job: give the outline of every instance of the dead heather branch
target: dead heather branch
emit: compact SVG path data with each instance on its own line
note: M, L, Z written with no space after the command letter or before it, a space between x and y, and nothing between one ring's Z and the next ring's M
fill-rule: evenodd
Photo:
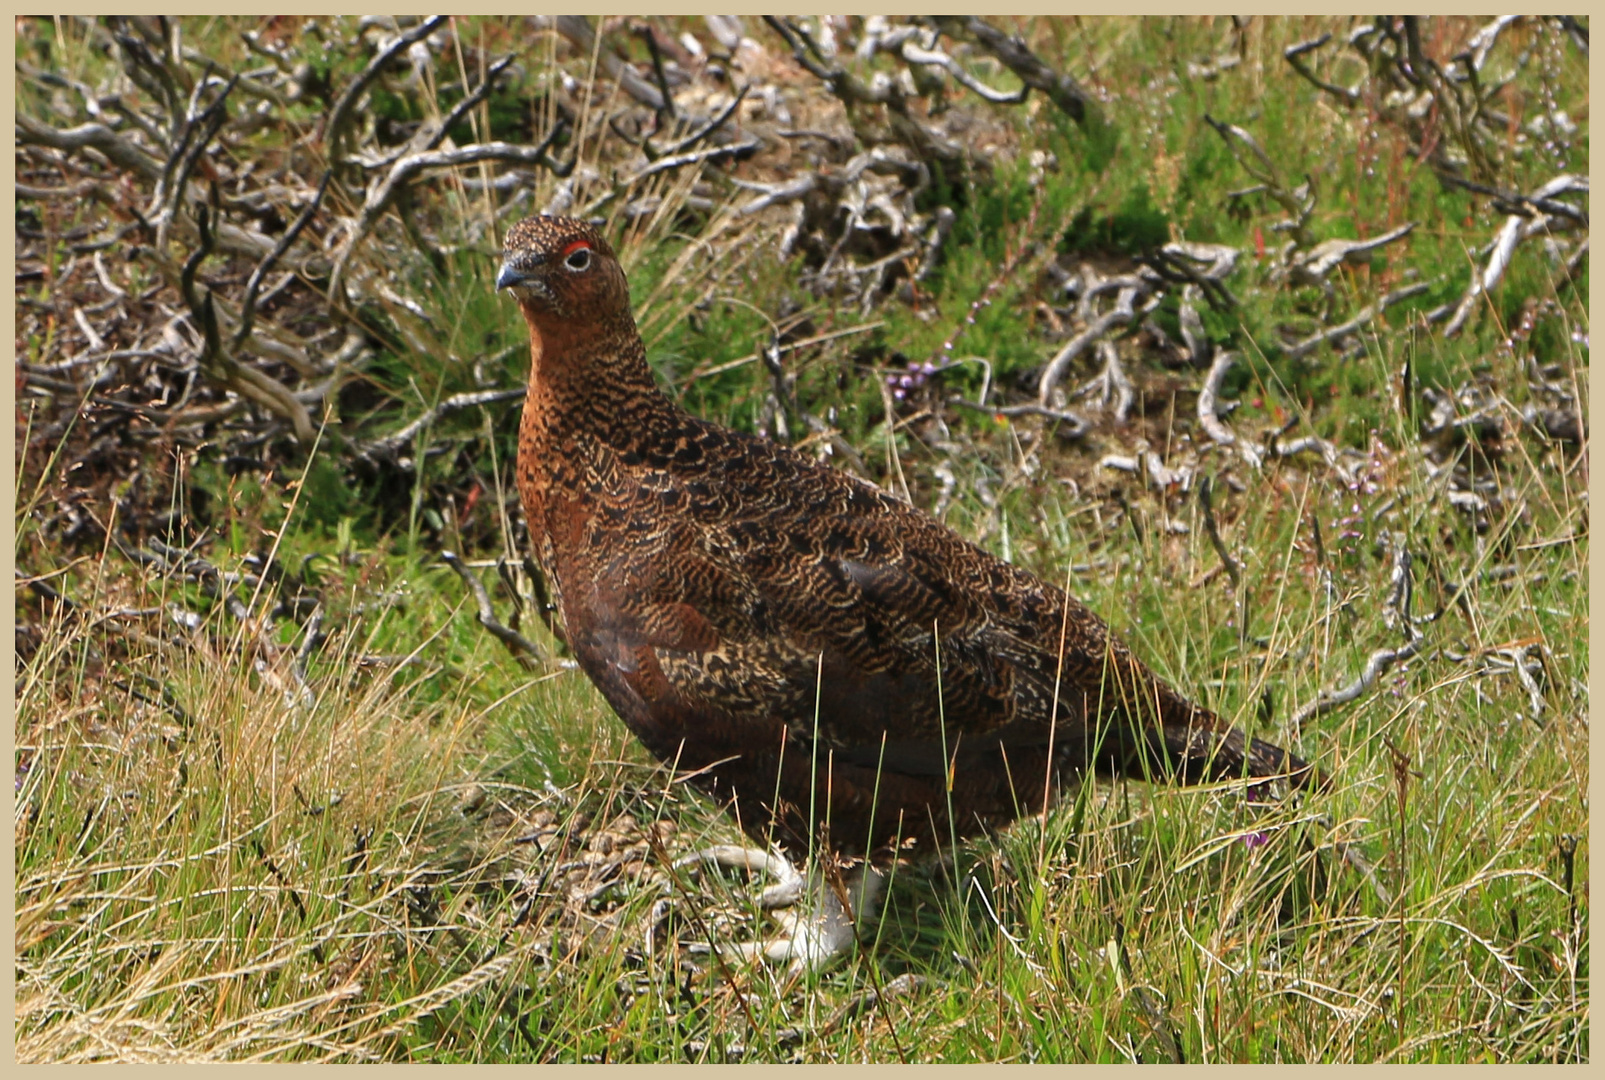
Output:
M1409 222L1372 238L1363 240L1330 239L1315 245L1307 251L1300 252L1278 269L1277 277L1287 277L1295 284L1329 287L1328 278L1332 270L1344 262L1357 263L1361 257L1407 236L1415 229L1415 222Z
M319 208L333 175L330 170L325 172L312 199L274 247L255 268L247 282L236 331L231 343L236 350L250 337L261 286L267 275L295 242Z
M1135 398L1134 388L1122 365L1117 347L1111 341L1099 341L1098 350L1104 364L1102 372L1088 385L1088 389L1098 388L1103 403L1107 406L1112 399L1114 403L1113 415L1117 423L1126 423Z
M544 574L526 551L522 556L521 565L531 590L532 604L543 623L559 644L560 651L566 653L569 644L565 628L558 620L559 612L556 604L551 597ZM516 588L513 595L518 596Z
M1289 723L1299 732L1311 720L1355 700L1375 687L1380 677L1396 664L1404 662L1418 653L1425 638L1410 613L1412 593L1411 556L1401 535L1394 533L1391 542L1394 556L1383 614L1384 622L1391 627L1397 626L1405 635L1405 644L1395 648L1379 648L1371 653L1359 675L1349 683L1335 690L1323 690L1311 701L1294 711Z
M1495 186L1475 182L1464 177L1451 174L1443 174L1438 178L1446 184L1489 197L1494 207L1505 213L1531 219L1539 212L1568 219L1578 226L1588 227L1590 218L1586 210L1562 201L1558 195L1570 193L1587 194L1588 177L1558 177L1550 183L1562 183L1563 187L1571 189L1558 191L1548 196L1537 193L1528 196ZM1579 189L1571 186L1579 182L1583 186Z
M442 149L446 136L505 82L514 57L486 58L476 85L466 74L452 108L438 108L399 145L381 146L372 128L357 123L369 95L411 64L412 91L433 92L430 53L446 46L446 16L410 21L363 20L354 39L329 38L330 50L366 50L370 55L355 78L317 91L330 105L319 132L329 163L315 182L301 179L296 152L276 172L260 171L235 149L267 128L301 129L285 112L290 101L305 100L307 75L275 44L247 38L248 48L275 61L270 68L236 73L180 43L177 20L82 20L83 29L112 51L141 97L97 90L39 71L35 81L75 92L94 122L59 130L25 112L16 119L19 147L42 167L66 167L86 178L77 186L24 185L40 200L90 196L134 221L83 248L97 257L96 276L116 301L145 304L113 279L97 253L142 230L142 262L154 267L183 302L174 310L156 287L154 306L169 318L154 346L150 330L135 329L132 349L117 326L67 310L89 350L69 360L74 368L97 363L96 379L138 384L134 366L156 364L196 374L153 406L93 393L89 399L193 438L200 427L227 421L247 439L253 431L236 423L241 410L259 406L307 446L315 433L314 412L358 364L367 335L395 334L415 348L436 351L403 316L429 317L372 268L361 247L389 211L397 210L413 248L443 267L444 247L427 237L416 218L434 207L413 193L427 174L474 163L507 162L567 175L574 164L555 161L548 151L565 132L562 116L535 147L490 140ZM318 319L327 325L309 340L290 328ZM319 305L315 289L337 302ZM307 301L322 309L308 321ZM250 107L234 108L243 92ZM52 376L29 371L35 382Z
M1479 131L1476 125L1477 116L1486 104L1479 93L1477 68L1467 63L1472 82L1468 93L1434 58L1426 55L1420 36L1420 20L1418 16L1405 16L1401 19L1405 41L1404 55L1409 63L1404 72L1419 86L1425 87L1465 156L1465 161L1479 178L1487 179L1495 175L1497 151L1492 146L1491 132ZM1463 163L1446 159L1444 163L1455 171Z
M359 102L388 64L404 51L428 37L448 21L449 16L432 16L398 35L379 50L358 76L345 86L331 107L322 132L322 139L331 164L344 165L351 149L350 126Z
M231 79L204 111L192 121L187 118L182 123L178 138L158 180L144 216L155 228L155 247L160 251L167 251L168 231L189 192L189 179L204 152L228 120L227 100L236 83Z
M937 16L934 22L952 36L974 40L1011 70L1027 87L1040 91L1084 129L1103 125L1102 112L1093 96L1069 75L1057 72L1041 61L1018 35L1009 35L977 16Z
M1074 336L1050 359L1041 376L1038 389L1039 406L1051 407L1054 391L1072 362L1091 345L1115 328L1128 325L1136 318L1135 302L1140 295L1146 295L1149 289L1146 283L1121 284L1114 305L1089 323L1084 330Z
M649 161L655 161L663 157L672 157L689 151L699 143L721 132L746 100L751 88L749 84L741 86L729 103L716 115L709 118L667 147L659 149L653 146L650 137L641 139L640 148Z
M758 196L738 208L737 214L744 217L756 214L772 206L797 203L816 189L823 180L817 172L809 172L789 181L778 183L762 183L733 178L733 183L739 188L759 192ZM793 226L791 243L782 243L783 255L794 245L796 234L800 227L800 222Z
M1474 266L1470 284L1444 327L1443 334L1446 338L1454 337L1464 328L1473 312L1479 297L1492 292L1501 280L1518 245L1531 237L1587 223L1587 213L1574 210L1569 214L1551 213L1537 208L1542 204L1567 205L1557 201L1564 194L1588 195L1589 177L1563 174L1542 185L1526 202L1533 210L1524 214L1526 207L1518 206L1507 217L1494 241L1486 264L1481 267Z
M546 657L541 649L518 632L501 623L497 617L485 586L463 561L452 551L441 551L441 557L462 579L471 591L476 603L478 622L490 633L505 644L519 662L532 671L545 661Z
M1230 553L1219 531L1214 512L1212 496L1213 478L1207 475L1200 479L1198 490L1198 499L1203 514L1206 532L1230 579L1235 590L1242 592L1242 575L1241 566Z
M181 291L194 319L202 327L204 344L198 362L200 369L241 395L261 405L291 423L295 438L303 447L310 447L315 435L310 415L302 402L284 385L261 371L240 363L222 338L213 291L197 292L195 281L197 269L214 248L207 206L197 207L197 226L200 236L200 244L185 263L180 275Z
M1370 323L1389 308L1403 301L1426 292L1431 288L1431 283L1419 282L1390 292L1378 301L1364 307L1356 315L1342 323L1318 332L1287 348L1286 354L1293 359L1304 357L1328 342L1335 342L1355 333Z
M1201 291L1213 308L1222 311L1230 311L1240 307L1240 303L1225 283L1236 267L1241 251L1228 245L1183 241L1173 241L1150 253L1139 256L1142 262L1167 282L1190 285ZM1195 357L1195 363L1207 363L1209 359Z
M190 583L237 622L244 633L233 639L257 658L257 670L297 702L305 703L312 691L306 685L305 666L310 656L326 639L321 630L322 599L303 570L300 574L286 570L279 562L261 553L244 556L240 570L224 570L196 552L205 538L181 548L151 537L142 547L131 547L114 539L113 544L125 558L168 580ZM206 628L208 619L174 601L165 608L170 622L193 636ZM286 618L303 624L301 645L293 650L272 640L273 627ZM215 650L224 637L213 640L182 636L172 640L178 644L198 644L205 650ZM298 687L291 692L277 671L286 665ZM128 616L126 611L103 616L97 622ZM240 597L243 592L256 607L251 607ZM150 615L163 609L150 609Z
M667 97L663 89L644 78L611 47L597 41L597 36L589 16L577 15L533 16L530 21L536 29L551 29L571 42L580 54L588 58L595 55L605 75L616 82L621 90L634 100L656 112L672 109L672 100Z
M1296 72L1316 87L1332 96L1343 104L1351 107L1357 105L1361 99L1360 86L1342 87L1322 79L1307 66L1303 55L1321 48L1332 40L1331 33L1324 33L1315 38L1287 47L1284 51L1284 57Z
M1512 121L1497 105L1500 93L1530 61L1531 49L1517 53L1513 69L1487 79L1487 61L1506 30L1531 16L1506 16L1490 20L1446 63L1428 55L1422 43L1419 17L1379 17L1350 33L1345 44L1366 65L1366 74L1352 86L1342 87L1320 77L1310 65L1310 58L1332 41L1330 33L1286 49L1283 56L1296 73L1347 108L1367 104L1383 122L1407 132L1413 156L1428 163L1444 182L1460 182L1468 167L1477 181L1487 185L1498 174ZM1561 126L1547 113L1531 122Z
M1548 439L1580 446L1587 436L1587 430L1576 408L1551 408L1541 409L1530 405L1522 410L1522 421L1541 433Z
M58 130L32 116L18 111L15 122L15 137L19 145L40 145L71 152L96 151L111 163L148 181L160 180L163 170L162 162L101 123L86 123L67 130Z
M403 145L380 152L372 148L357 156L357 160L368 172L376 172L396 163L402 158L436 149L447 137L450 131L483 102L498 85L501 77L513 64L514 56L508 55L491 64L478 86L467 94L442 117L425 121ZM542 162L550 167L556 167L556 162Z
M1030 84L1024 84L1019 90L1010 92L997 90L981 82L950 56L935 47L936 43L933 39L925 48L915 43L912 33L900 40L898 55L909 64L940 68L962 85L992 104L1017 104L1024 101L1031 88Z
M772 332L771 340L759 353L770 376L772 388L765 403L765 414L772 414L772 423L760 423L759 430L766 438L771 435L783 444L791 444L793 427L803 429L807 426L796 395L796 373L787 373L781 361L780 337L778 332Z
M1183 288L1178 308L1179 329L1190 361L1195 368L1211 364L1215 358L1214 342L1207 334L1194 301L1197 291L1196 286L1188 285Z
M1224 446L1230 446L1237 442L1236 435L1221 422L1217 408L1217 402L1224 379L1235 361L1235 353L1223 349L1216 357L1205 378L1198 397L1197 412L1200 425L1215 443Z
M970 168L967 151L919 120L910 107L903 84L896 79L880 78L867 83L833 61L807 30L788 20L765 15L765 22L786 41L796 62L824 83L828 90L843 103L856 130L861 122L860 111L863 106L880 106L885 108L891 135L910 149L918 161L943 167L954 180ZM869 146L881 140L861 131L860 138Z
M1487 649L1481 657L1484 670L1494 673L1512 672L1527 696L1529 716L1537 723L1541 723L1549 704L1545 696L1542 680L1546 678L1544 647L1540 641L1523 641L1506 646Z
M359 456L370 461L387 460L406 470L412 467L410 459L403 460L399 455L415 438L419 433L440 419L466 409L522 399L526 392L524 387L465 393L454 395L429 408L397 431L363 445L358 451Z
M677 153L659 157L626 178L622 186L626 188L659 173L693 164L702 164L750 155L762 146L762 139L749 138L732 144L712 147L700 150Z
M525 165L542 165L560 177L572 170L573 162L558 164L548 156L548 151L563 131L560 125L555 127L539 145L532 147L496 142L476 144L448 150L435 150L413 153L395 162L384 176L370 186L356 220L335 262L328 291L331 300L337 304L349 304L345 286L349 263L358 246L369 234L380 217L395 204L418 175L427 170L456 167L487 161L512 162Z
M1282 458L1291 458L1301 453L1310 452L1318 453L1329 467L1334 470L1345 483L1352 483L1354 478L1353 471L1344 465L1338 450L1331 442L1314 435L1300 437L1284 442L1278 437L1273 437L1269 445L1269 450L1274 456Z
M1312 247L1316 241L1308 226L1318 201L1313 180L1307 177L1305 183L1295 188L1288 187L1274 161L1251 134L1238 126L1218 120L1206 112L1204 119L1220 136L1234 157L1246 171L1264 186L1264 191L1284 210L1285 218L1271 225L1273 231L1287 232L1291 236L1294 247L1304 249Z
M935 209L928 233L924 239L925 249L912 280L916 284L924 280L939 260L945 244L956 220L956 215L952 209L944 205Z

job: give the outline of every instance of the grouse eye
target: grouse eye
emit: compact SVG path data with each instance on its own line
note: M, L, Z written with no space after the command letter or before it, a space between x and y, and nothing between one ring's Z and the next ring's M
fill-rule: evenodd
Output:
M566 267L575 272L582 272L589 268L591 260L591 249L587 246L577 245L565 255L564 262Z

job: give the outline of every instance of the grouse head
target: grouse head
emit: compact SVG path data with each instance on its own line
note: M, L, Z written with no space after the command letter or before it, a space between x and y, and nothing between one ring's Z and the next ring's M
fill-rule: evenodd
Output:
M507 230L503 256L495 287L510 290L532 322L610 320L629 313L628 285L613 248L596 228L581 220L565 217L541 216L520 221Z

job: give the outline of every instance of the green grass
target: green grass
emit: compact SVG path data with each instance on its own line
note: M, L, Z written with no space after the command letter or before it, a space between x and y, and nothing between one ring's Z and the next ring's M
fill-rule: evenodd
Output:
M1241 783L1182 790L1089 778L1047 815L896 872L873 943L795 986L782 973L680 952L675 940L751 938L771 926L738 876L671 866L680 854L738 837L732 822L650 760L526 608L521 627L551 658L527 669L484 631L442 548L476 561L504 621L513 605L488 563L517 546L496 504L510 489L517 405L465 411L432 427L405 490L383 487L342 455L475 382L476 359L503 385L523 376L522 323L492 288L490 241L450 254L446 274L421 259L397 268L396 288L426 306L428 320L388 309L378 354L314 451L265 478L201 454L166 496L211 525L206 557L227 572L269 548L320 597L328 642L291 671L304 629L255 605L250 632L213 597L133 564L115 549L54 549L38 524L63 479L49 447L19 450L18 565L76 602L70 612L18 585L18 618L37 632L16 670L17 1057L35 1061L1580 1061L1589 1059L1587 452L1541 442L1514 413L1536 398L1522 351L1500 348L1528 296L1555 301L1525 346L1587 399L1587 272L1567 283L1532 240L1469 332L1452 342L1412 324L1458 294L1502 214L1433 178L1388 126L1328 106L1280 60L1283 47L1346 21L1254 19L1239 66L1205 82L1185 66L1235 49L1228 20L1080 20L1031 30L1039 55L1107 91L1111 133L1092 139L1051 112L996 109L1016 149L964 192L946 258L926 284L925 316L893 297L869 312L812 296L752 224L731 225L706 252L692 242L707 216L660 224L621 245L654 366L690 409L751 430L772 383L761 362L688 379L760 349L788 295L821 333L881 320L884 326L792 354L800 401L835 424L873 474L981 545L1075 592L1167 680L1254 733L1320 763L1333 789L1269 806L1246 802ZM1250 469L1223 447L1197 454L1244 587L1221 574L1193 488L1166 491L1096 464L1145 440L1173 465L1208 442L1193 420L1198 373L1126 360L1143 393L1133 424L1067 443L1033 417L1014 421L948 408L944 438L885 417L879 380L896 350L917 361L936 353L1023 243L1037 244L954 349L994 362L994 394L1053 355L1037 275L1046 258L1129 254L1173 234L1240 247L1236 312L1201 311L1208 331L1242 358L1226 387L1235 432L1257 437L1285 416L1351 452L1352 485L1310 453ZM1420 223L1409 243L1335 275L1337 322L1413 271L1445 283L1372 325L1357 356L1287 357L1278 324L1317 325L1319 295L1275 286L1254 251L1277 212L1228 213L1226 193L1250 183L1202 114L1250 129L1289 177L1316 176L1318 239ZM1290 715L1404 637L1384 619L1395 533L1411 551L1423 649L1354 702L1292 728ZM1400 402L1406 360L1418 389L1494 388L1513 434L1496 447L1435 444L1420 433L1425 401ZM63 52L48 22L18 40L18 55L92 81L106 64L66 22ZM521 51L528 86L549 85L548 44L501 20L461 19L462 41ZM1446 501L1443 461L1498 479L1499 498L1472 515ZM1587 147L1586 65L1565 42L1555 81ZM240 20L195 20L184 40L241 65ZM1501 185L1531 191L1560 166L1512 149ZM1542 649L1541 711L1498 649ZM493 100L492 126L511 139L529 122L515 97ZM428 212L443 238L477 212L446 197ZM1029 151L1053 152L1059 168L1031 185ZM1536 65L1510 91L1531 109L1541 87ZM19 79L19 111L45 109L38 86ZM593 120L586 159L619 149ZM966 369L941 385L975 396L980 376ZM170 605L202 616L194 629L175 623ZM59 231L99 213L86 199ZM1065 387L1096 374L1087 356ZM1155 315L1176 337L1174 304ZM27 357L55 356L41 335Z

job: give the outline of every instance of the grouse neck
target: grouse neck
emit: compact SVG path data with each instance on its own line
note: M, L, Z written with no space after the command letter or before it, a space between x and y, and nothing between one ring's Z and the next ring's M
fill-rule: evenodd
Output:
M673 412L674 406L655 384L639 335L630 319L580 322L552 317L525 307L523 313L530 330L531 354L529 393L531 402L546 413L548 423L557 429L594 428L637 430L659 412Z

